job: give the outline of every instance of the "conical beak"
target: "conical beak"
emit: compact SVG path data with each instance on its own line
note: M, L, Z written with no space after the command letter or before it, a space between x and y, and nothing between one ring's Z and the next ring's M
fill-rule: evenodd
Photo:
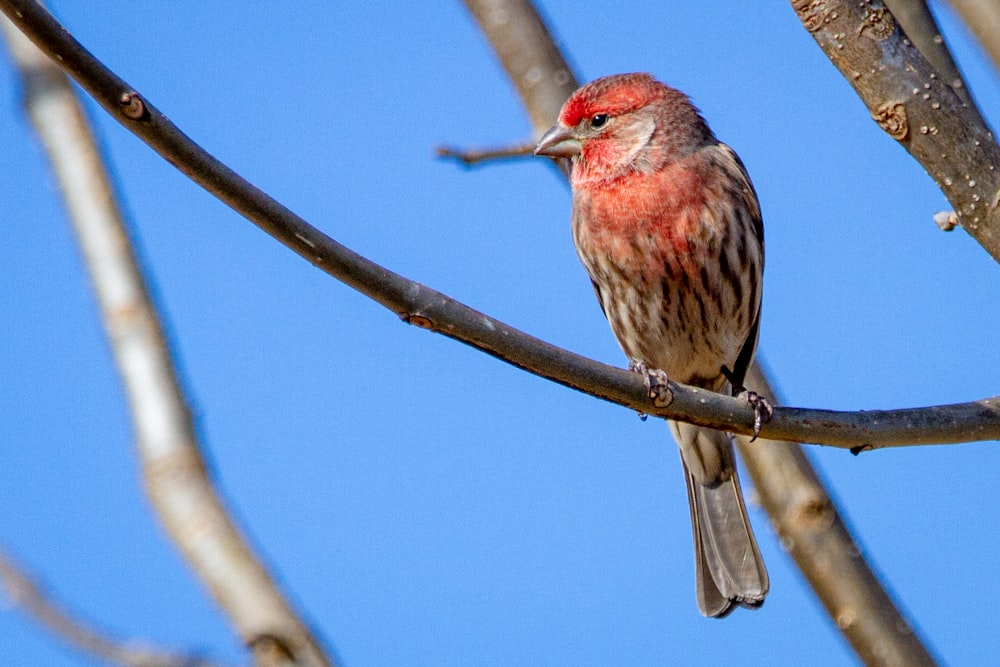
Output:
M535 155L557 158L569 158L581 154L581 144L574 136L571 129L567 128L560 124L556 124L543 135L535 149Z

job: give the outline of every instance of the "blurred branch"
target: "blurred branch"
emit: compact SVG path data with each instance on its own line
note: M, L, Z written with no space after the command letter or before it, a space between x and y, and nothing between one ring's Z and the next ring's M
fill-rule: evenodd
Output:
M904 35L892 13L878 0L860 3L849 0L829 0L819 3L808 0L792 0L792 5L803 24L838 69L854 88L882 129L899 142L928 172L954 207L962 227L978 241L994 259L1000 262L1000 148L977 112L960 98L945 79L928 62L917 47Z
M932 66L961 99L978 117L978 121L985 126L986 124L973 100L949 49L942 35L939 27L925 0L885 0L885 4L898 20L904 32Z
M138 451L142 461L147 491L169 534L230 617L246 644L253 648L259 665L278 664L260 661L259 637L277 637L300 665L318 666L331 664L321 648L291 608L234 523L211 482L157 314L131 246L128 232L83 110L66 76L5 18L0 20L22 77L25 106L47 152L64 197L101 308L104 324L130 403ZM35 4L32 11L45 11Z
M535 138L540 138L556 119L564 102L579 85L567 62L533 4L527 0L468 0L464 3L475 18L521 99L531 120Z
M992 60L995 68L1000 71L1000 3L996 0L948 0L948 2L961 17L964 22L976 37L985 51Z
M790 554L836 625L865 665L934 665L934 660L867 562L819 477L801 448L793 443L770 441L749 443L745 435L736 438L741 455L754 482L756 494L774 526L782 545ZM776 398L760 367L755 364L749 372L746 385L773 402Z
M128 667L212 667L216 664L197 657L170 653L153 647L144 641L130 640L126 642L110 639L111 633L97 629L61 608L6 554L0 551L0 585L5 588L10 600L61 640L105 661Z
M869 665L932 665L933 661L909 627L863 558L804 452L798 445L774 441L750 444L745 434L737 442L755 487L763 498L765 508L779 536L790 545L792 556L835 623L861 658ZM519 37L552 41L550 36L533 31L529 38L517 27L521 18L531 24L538 16L529 3L518 3L518 13L511 11L507 21L501 24L480 22L480 27L490 42L506 43ZM754 362L746 385L778 404L759 364ZM803 517L822 517L823 521L801 521ZM466 0L467 5L477 5L481 0ZM531 101L521 98L527 106Z
M668 399L653 404L639 375L603 364L551 345L468 307L439 292L394 273L336 242L234 172L188 138L148 101L87 52L43 7L30 0L0 0L0 8L107 110L109 114L194 181L313 265L396 313L405 322L446 335L535 374L589 394L642 412L741 434L753 434L754 412L746 401L670 382ZM860 450L906 445L956 443L1000 438L1000 396L967 403L901 410L846 412L779 407L760 433L765 438L821 444ZM555 95L536 94L548 109ZM511 13L517 2L506 6Z

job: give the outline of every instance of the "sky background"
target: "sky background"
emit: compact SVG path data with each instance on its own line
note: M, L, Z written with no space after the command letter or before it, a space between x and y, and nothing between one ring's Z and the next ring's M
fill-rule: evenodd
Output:
M461 344L400 323L396 316L318 271L194 185L88 101L165 318L218 483L247 531L303 613L346 665L677 664L850 665L856 660L780 546L760 507L750 509L773 585L765 607L720 621L703 619L695 607L690 527L677 451L662 423L529 375ZM440 143L475 146L521 142L531 133L524 111L476 26L460 3L115 3L58 2L55 12L80 41L209 151L331 236L377 262L555 344L615 365L625 365L571 245L568 189L547 163L532 158L466 170L433 157ZM787 4L734 2L589 4L545 2L544 12L582 80L624 71L648 71L691 95L718 135L742 155L762 200L768 249L760 355L789 405L848 410L920 406L971 400L997 394L1000 269L965 232L941 233L931 218L949 205L922 168L881 131ZM19 107L18 80L8 59L0 57L0 523L0 541L64 603L117 633L234 662L243 656L238 640L160 529L142 490L125 404L83 267L45 161ZM808 447L868 557L938 656L952 665L990 664L1000 649L996 442L886 450L855 458L841 449ZM0 664L63 667L93 664L5 604L0 607ZM1000 81L947 10L939 15L969 84L994 129L1000 125Z

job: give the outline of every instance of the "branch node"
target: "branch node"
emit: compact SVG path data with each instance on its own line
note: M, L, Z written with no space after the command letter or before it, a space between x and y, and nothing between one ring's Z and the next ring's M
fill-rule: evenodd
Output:
M666 408L674 401L674 395L671 389L666 385L659 385L650 389L649 395L652 400L655 407L660 408Z
M262 633L247 640L247 647L253 652L256 664L261 665L293 665L297 663L295 654L286 639L272 633Z
M419 328L430 330L434 330L434 325L431 319L423 315L412 313L402 313L400 316L401 320L408 324L414 325Z
M826 8L823 2L816 2L809 0L793 0L792 4L795 11L799 14L804 25L809 32L815 32L828 23L838 18L837 13Z
M836 613L835 621L839 629L845 632L856 624L858 620L858 617L855 608L848 606L840 610Z
M148 110L139 93L133 90L129 90L121 94L119 98L122 113L127 117L134 120L141 120L148 116Z
M827 530L834 522L837 515L834 507L828 496L815 493L811 493L800 502L794 515L794 520L798 522L801 529L817 532Z
M960 223L959 219L954 211L941 211L934 214L933 218L934 222L942 231L949 232L954 230Z
M908 135L908 121L905 106L901 101L890 101L884 103L878 107L872 117L884 131L898 141L902 141Z
M870 7L866 10L866 14L863 21L858 29L858 35L866 36L877 42L881 42L893 34L896 28L896 22L894 17L887 9Z

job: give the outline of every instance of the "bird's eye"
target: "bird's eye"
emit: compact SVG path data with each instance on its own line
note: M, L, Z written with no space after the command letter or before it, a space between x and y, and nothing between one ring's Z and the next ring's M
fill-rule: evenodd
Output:
M590 120L590 124L592 128L597 129L601 128L606 124L609 119L608 115L604 113L599 113L592 116Z

